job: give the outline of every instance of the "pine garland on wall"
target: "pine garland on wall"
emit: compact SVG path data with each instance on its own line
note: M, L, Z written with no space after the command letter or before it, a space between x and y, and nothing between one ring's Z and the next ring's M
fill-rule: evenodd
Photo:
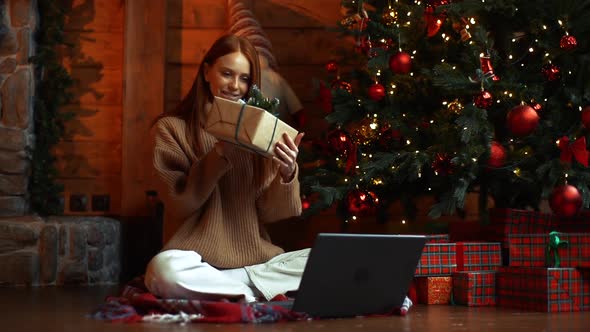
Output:
M30 202L32 211L42 215L63 214L63 206L60 202L60 197L64 187L57 182L58 173L55 163L56 158L52 155L52 148L60 141L64 134L64 123L73 117L73 112L63 112L62 107L71 101L73 95L68 91L74 82L67 70L63 67L59 54L59 48L66 45L64 39L65 9L55 0L38 1L39 22L35 37L36 45L36 54L30 60L35 66L36 88L34 106L34 126L35 142L30 152L31 162L31 175L29 185Z

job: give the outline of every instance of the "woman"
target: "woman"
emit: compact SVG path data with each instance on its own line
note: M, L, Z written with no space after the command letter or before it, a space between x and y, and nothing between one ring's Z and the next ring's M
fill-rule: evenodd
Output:
M157 172L170 189L171 197L165 208L172 212L173 221L180 221L181 225L164 247L148 264L145 280L146 286L152 293L162 297L208 300L227 299L254 301L260 296L269 300L280 294L297 289L309 250L304 250L287 253L271 243L263 224L299 215L301 211L297 163L298 147L304 134L299 134L294 140L283 134L285 143L280 142L275 145L275 158L267 159L233 145L219 141L203 130L202 124L215 96L237 101L248 96L251 86L260 84L260 67L257 52L247 39L227 34L217 40L204 57L191 90L174 111L160 116L155 122L156 138L154 153L154 165Z

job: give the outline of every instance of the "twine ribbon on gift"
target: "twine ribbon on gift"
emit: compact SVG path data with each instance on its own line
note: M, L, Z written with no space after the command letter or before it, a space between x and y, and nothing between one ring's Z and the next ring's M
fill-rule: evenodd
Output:
M566 241L562 241L558 236L559 232L553 231L549 233L549 242L546 249L546 264L549 266L553 265L554 268L559 268L560 264L559 248L567 248L570 242ZM551 258L553 253L553 259Z
M261 152L268 153L272 145L276 133L276 129L278 124L278 118L275 117L275 122L273 127L273 131L266 150L256 149L247 145L243 143L239 140L239 133L245 108L248 104L242 104L239 114L234 135L234 139L237 144L245 148L258 154L261 154Z

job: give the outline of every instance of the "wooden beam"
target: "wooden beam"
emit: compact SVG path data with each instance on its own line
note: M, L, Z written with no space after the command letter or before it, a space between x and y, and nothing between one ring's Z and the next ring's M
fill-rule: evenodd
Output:
M164 110L164 104L166 25L166 0L126 0L125 9L124 84L122 131L122 196L121 216L142 216L147 215L145 191L156 188L156 178L152 169L152 157L153 137L150 130L151 121Z

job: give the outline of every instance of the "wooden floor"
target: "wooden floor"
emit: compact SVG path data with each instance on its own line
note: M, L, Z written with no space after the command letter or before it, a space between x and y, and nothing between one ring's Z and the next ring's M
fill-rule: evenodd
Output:
M407 317L363 318L307 321L269 324L265 325L243 324L218 325L193 323L186 325L177 325L150 323L140 323L132 324L110 323L88 319L84 316L102 302L106 295L117 295L117 287L65 288L0 288L0 332L17 332L40 331L47 332L60 331L165 331L169 332L184 331L286 331L294 332L307 331L320 331L324 332L341 331L467 331L590 331L590 312L576 313L558 313L550 314L525 312L499 308L470 308L459 306L433 305L429 306L418 305L413 307Z

